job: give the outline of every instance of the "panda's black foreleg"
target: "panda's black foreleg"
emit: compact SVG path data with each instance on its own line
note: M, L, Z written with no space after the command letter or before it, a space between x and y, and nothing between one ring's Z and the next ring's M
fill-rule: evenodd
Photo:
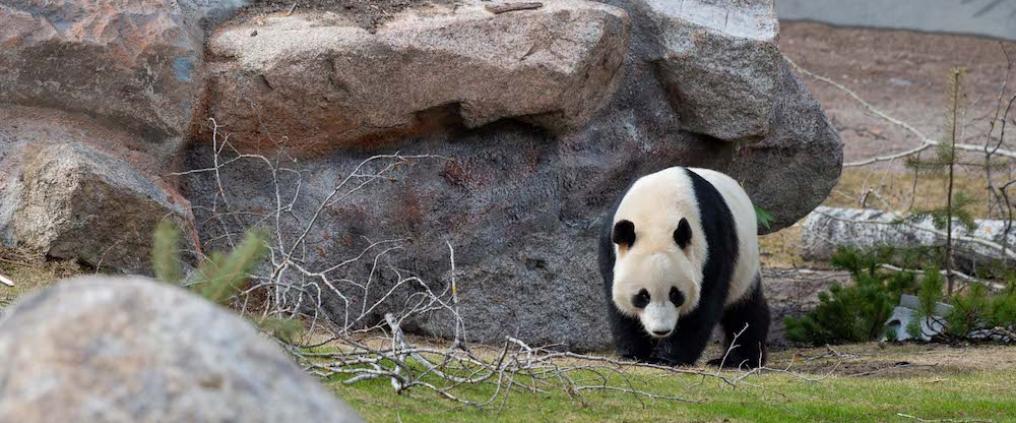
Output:
M690 315L678 319L678 325L673 334L661 341L656 352L657 357L667 364L675 366L693 366L702 354L711 336L712 330L716 323L717 312L708 313L700 306L698 310Z
M756 283L750 294L743 300L727 307L721 321L725 337L724 346L724 356L710 361L709 364L726 367L743 368L756 368L765 364L767 357L766 345L770 321L770 313L768 305L762 291L761 283L756 276Z
M656 343L646 334L638 320L623 315L616 310L612 304L608 306L611 310L609 317L616 350L619 356L625 359L642 362L649 362L653 363L657 362L652 355Z

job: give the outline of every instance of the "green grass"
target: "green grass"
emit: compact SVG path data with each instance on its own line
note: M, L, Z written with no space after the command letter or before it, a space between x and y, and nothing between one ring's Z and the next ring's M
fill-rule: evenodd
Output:
M896 415L902 413L925 419L978 419L999 422L1016 420L1016 395L1011 384L1016 380L1016 369L992 372L982 371L950 375L934 374L904 377L864 377L832 376L816 381L808 381L796 376L778 373L751 376L733 387L711 378L655 374L650 371L641 371L642 389L686 398L695 402L682 402L667 400L645 400L644 404L630 395L616 392L604 393L584 393L582 401L573 401L559 389L541 393L514 392L503 407L497 404L481 410L438 398L432 393L421 389L397 396L387 380L376 380L349 386L333 381L330 385L368 421L386 422L527 421L577 422L600 421L632 422L647 421L719 421L742 422L831 421L861 422L874 421L915 421ZM473 387L465 394L478 397L490 394L490 389Z
M578 401L571 398L557 386L543 386L545 392L535 393L515 390L503 404L499 401L483 409L460 405L442 398L421 387L396 396L388 380L373 380L345 386L339 378L325 382L370 422L473 422L477 421L576 422L708 421L751 422L823 421L866 422L870 421L911 422L915 420L897 416L902 413L929 420L948 419L959 422L970 419L999 422L1016 421L1016 347L953 348L944 346L910 344L884 347L872 343L837 346L838 351L850 357L844 364L863 371L904 360L924 366L921 372L900 374L887 372L881 377L823 376L809 375L819 381L809 381L793 375L774 373L752 376L732 387L714 378L697 376L680 376L641 369L630 375L641 390L684 398L686 402L667 400L640 400L621 392L585 392ZM0 296L9 301L27 291L82 271L77 265L67 262L27 262L9 254L0 254L0 271L16 281L16 288L0 288ZM816 357L825 353L825 349L802 349L777 352L771 359L774 367L782 367L784 363L795 363L795 369L803 369L821 375L836 359L802 361L799 357ZM460 388L454 394L474 400L483 400L490 396L493 388L489 385ZM613 376L612 386L623 386L619 376ZM328 347L321 347L319 352L329 352Z

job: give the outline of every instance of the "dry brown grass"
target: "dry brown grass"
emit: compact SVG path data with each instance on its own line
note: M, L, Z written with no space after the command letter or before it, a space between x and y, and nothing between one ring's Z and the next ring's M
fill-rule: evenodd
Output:
M823 205L833 207L859 208L864 207L906 212L944 207L946 197L946 184L943 178L932 175L921 175L914 187L914 173L889 170L862 168L850 168L844 170L838 182ZM762 265L766 267L787 268L805 267L810 268L825 268L827 264L802 260L799 249L802 221L778 232L760 237ZM983 172L960 170L955 177L955 191L964 193L976 201L968 208L976 218L987 218L988 193Z
M914 176L912 172L905 172L874 169L852 168L844 170L837 184L823 205L834 207L849 207L856 208L864 206L886 210L901 211L940 208L946 204L946 179L932 175L920 175L915 189L914 184ZM956 175L954 184L956 192L962 192L976 201L970 209L974 216L985 217L987 213L987 203L989 196L983 172L971 170L960 170Z
M50 284L60 279L82 273L83 269L74 261L36 261L27 259L24 255L8 249L0 248L0 272L14 281L15 287L0 285L0 304L7 304L25 293Z

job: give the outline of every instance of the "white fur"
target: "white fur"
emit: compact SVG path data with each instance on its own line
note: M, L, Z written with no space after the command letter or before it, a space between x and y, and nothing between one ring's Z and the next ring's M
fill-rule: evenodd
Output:
M614 245L615 259L612 297L615 304L622 313L639 318L648 333L655 336L652 331L671 330L677 325L678 316L691 313L698 305L708 245L702 227L692 182L684 168L673 167L641 178L634 183L622 200L613 218L613 223L628 219L635 224L636 240L631 249ZM756 216L749 198L737 182L724 174L710 170L694 168L690 169L714 186L724 199L732 213L739 242L739 253L735 265L726 304L734 303L748 293L759 267ZM692 228L691 242L684 251L674 243L673 234L683 216ZM650 304L644 309L635 308L631 303L632 299L643 288L650 293ZM668 300L671 286L677 287L685 297L685 303L678 309Z
M646 331L653 336L662 337L666 337L673 331L677 324L678 318L678 310L669 302L661 302L653 301L642 311L640 319Z

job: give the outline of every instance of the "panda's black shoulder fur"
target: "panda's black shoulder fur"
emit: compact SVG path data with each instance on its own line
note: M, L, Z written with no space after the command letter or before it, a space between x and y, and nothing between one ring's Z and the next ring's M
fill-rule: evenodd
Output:
M730 281L739 252L739 245L734 218L728 205L718 190L710 183L692 170L686 168L685 170L692 182L693 193L698 203L700 221L708 247L707 256L703 270L704 276L701 295L703 299L716 297L721 298L720 303L721 307L727 296Z
M599 244L599 263L604 282L611 327L618 353L625 358L677 365L689 365L698 360L710 337L713 329L723 315L725 303L738 254L738 242L734 218L730 209L720 192L710 183L692 170L684 168L692 183L692 194L696 199L703 234L693 234L693 236L703 236L707 243L707 257L703 270L702 290L698 307L692 312L682 317L674 334L658 343L652 340L642 329L637 319L625 316L618 311L612 300L613 270L615 259L611 236L613 225L613 216L630 187L622 194L606 217Z

